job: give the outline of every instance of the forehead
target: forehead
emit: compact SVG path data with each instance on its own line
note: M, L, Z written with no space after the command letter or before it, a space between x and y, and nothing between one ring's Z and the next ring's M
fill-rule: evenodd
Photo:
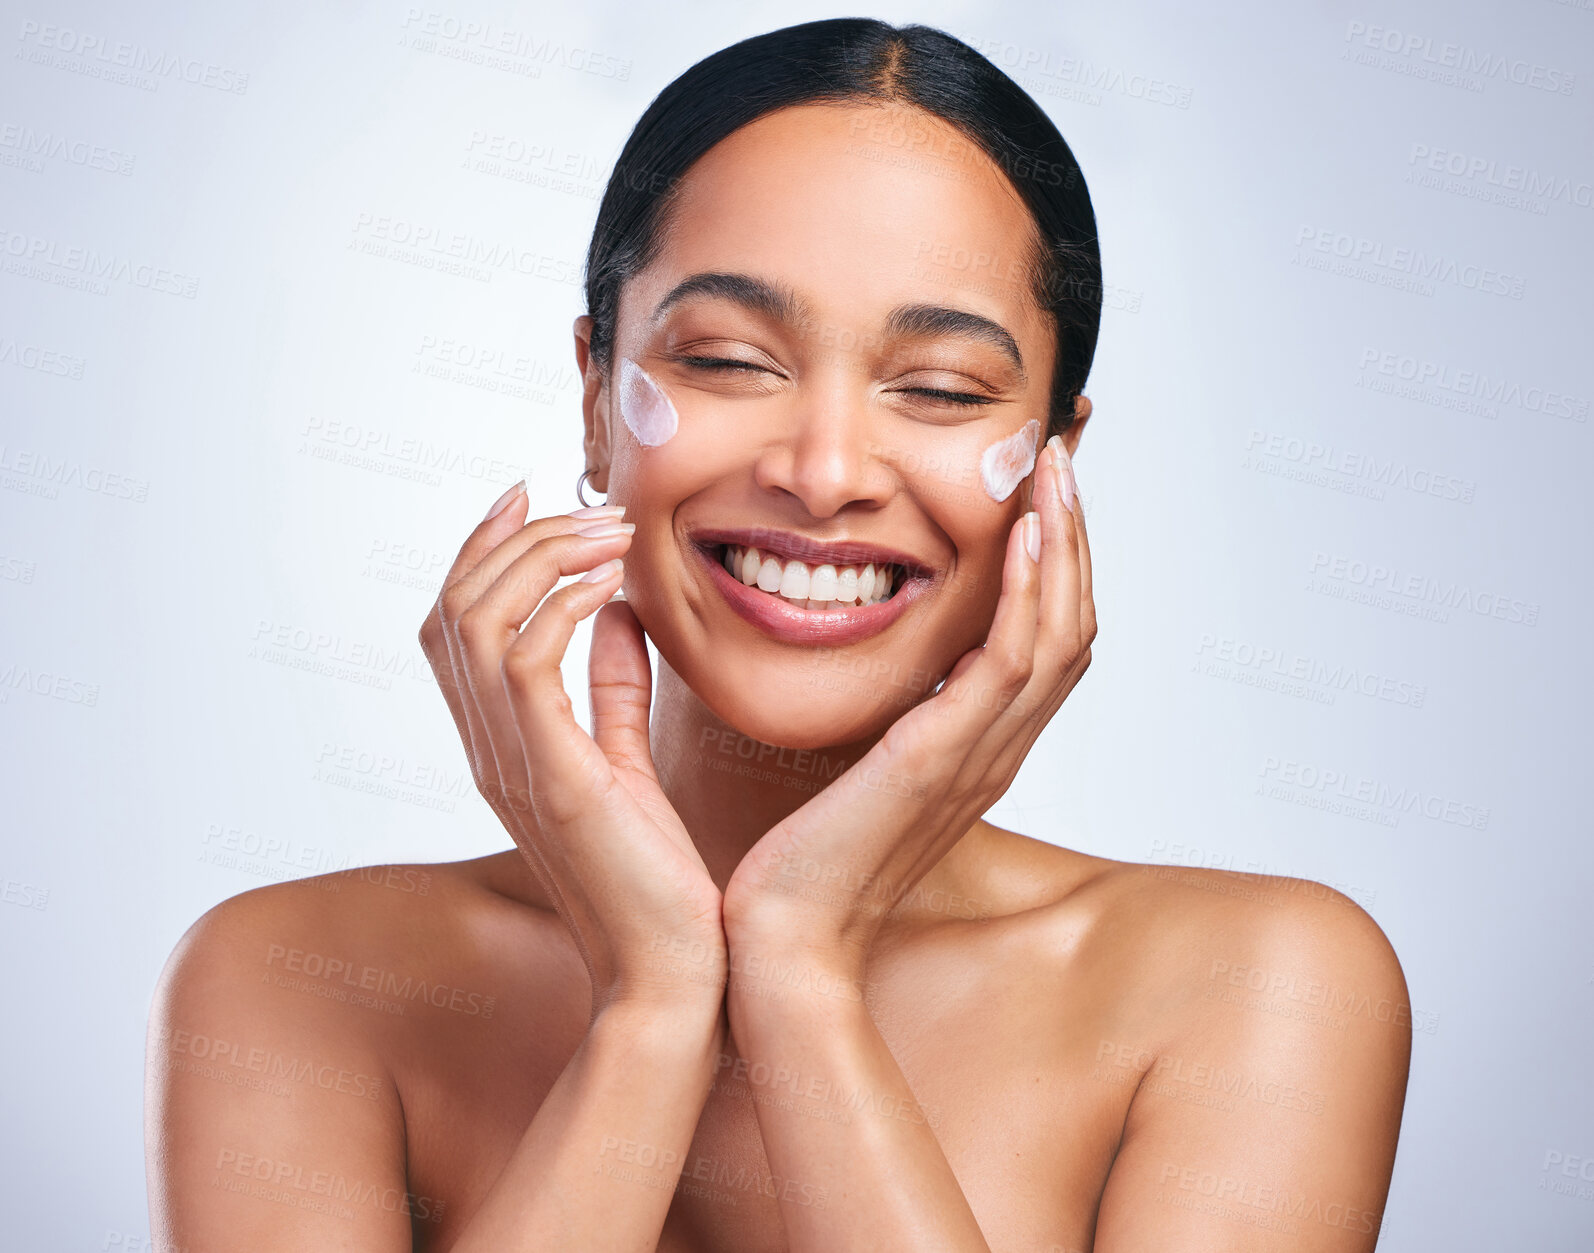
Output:
M685 175L670 214L658 259L639 287L655 300L675 277L704 270L735 270L782 281L810 300L821 317L871 320L905 300L935 300L973 310L1009 326L1018 337L1047 335L1044 316L1035 303L1028 267L1037 230L1028 209L997 165L958 128L917 108L850 103L782 108L744 126L711 148Z

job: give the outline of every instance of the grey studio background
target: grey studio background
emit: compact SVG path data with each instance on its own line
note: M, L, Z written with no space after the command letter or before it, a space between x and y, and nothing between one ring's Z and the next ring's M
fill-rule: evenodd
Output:
M35 1250L149 1249L142 1144L144 1033L154 980L178 937L210 905L263 883L345 867L474 857L509 843L480 797L414 634L460 541L504 487L527 474L535 516L574 509L581 420L570 328L598 197L619 147L652 96L689 64L744 35L853 9L814 5L460 4L83 5L0 2L0 706L7 808L0 885L8 1028L1 1033L7 1247ZM1412 1077L1381 1249L1564 1251L1594 1248L1594 957L1588 817L1591 256L1594 245L1594 3L1046 4L983 2L872 7L869 15L948 28L1013 73L1050 112L1082 163L1097 209L1108 290L1078 473L1089 514L1101 629L1090 674L1053 722L992 822L1112 858L1305 876L1335 885L1372 912L1403 959L1415 1028ZM585 699L585 631L564 666L579 708Z

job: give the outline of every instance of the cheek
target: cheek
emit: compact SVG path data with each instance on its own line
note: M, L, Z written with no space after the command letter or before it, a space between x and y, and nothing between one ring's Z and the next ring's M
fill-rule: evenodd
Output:
M645 447L658 447L669 441L679 430L679 416L668 395L652 376L630 358L621 358L619 373L617 403L621 418L639 444Z
M1005 501L1015 489L1034 469L1040 432L1040 423L1032 418L1017 432L988 446L983 452L980 463L981 479L987 495L998 503Z

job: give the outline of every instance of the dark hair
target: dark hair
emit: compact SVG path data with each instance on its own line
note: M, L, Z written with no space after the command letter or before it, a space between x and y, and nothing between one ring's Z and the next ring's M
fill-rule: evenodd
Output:
M588 310L593 319L590 350L600 370L610 373L620 287L658 254L662 227L677 186L691 165L721 139L773 110L795 105L856 100L913 105L956 126L1006 173L1033 216L1038 236L1036 251L1019 270L1055 323L1057 349L1050 401L1048 435L1072 424L1075 399L1085 386L1098 338L1102 295L1100 254L1093 211L1082 173L1056 126L1022 88L975 49L939 29L918 24L896 27L874 19L838 18L798 24L742 40L697 62L662 90L644 112L622 150L601 201L586 260L585 287Z

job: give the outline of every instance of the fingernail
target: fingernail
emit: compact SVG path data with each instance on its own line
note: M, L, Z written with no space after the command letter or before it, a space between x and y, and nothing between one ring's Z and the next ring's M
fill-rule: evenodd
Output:
M1076 486L1070 458L1059 436L1053 436L1053 442L1056 469L1058 477L1058 489L1065 511L1072 511L1076 490Z
M489 520L494 517L506 507L524 491L526 486L526 480L523 478L507 490L488 511L483 521Z
M583 507L566 515L575 518L616 517L623 515L626 507L620 504Z
M614 558L601 564L579 578L578 582L589 583L602 582L624 565L619 558Z
M1038 512L1031 511L1025 514L1022 521L1024 545L1031 559L1038 563L1040 559L1042 538Z
M600 519L586 523L574 529L574 534L590 538L597 538L620 534L630 534L635 532L636 524L612 519Z

